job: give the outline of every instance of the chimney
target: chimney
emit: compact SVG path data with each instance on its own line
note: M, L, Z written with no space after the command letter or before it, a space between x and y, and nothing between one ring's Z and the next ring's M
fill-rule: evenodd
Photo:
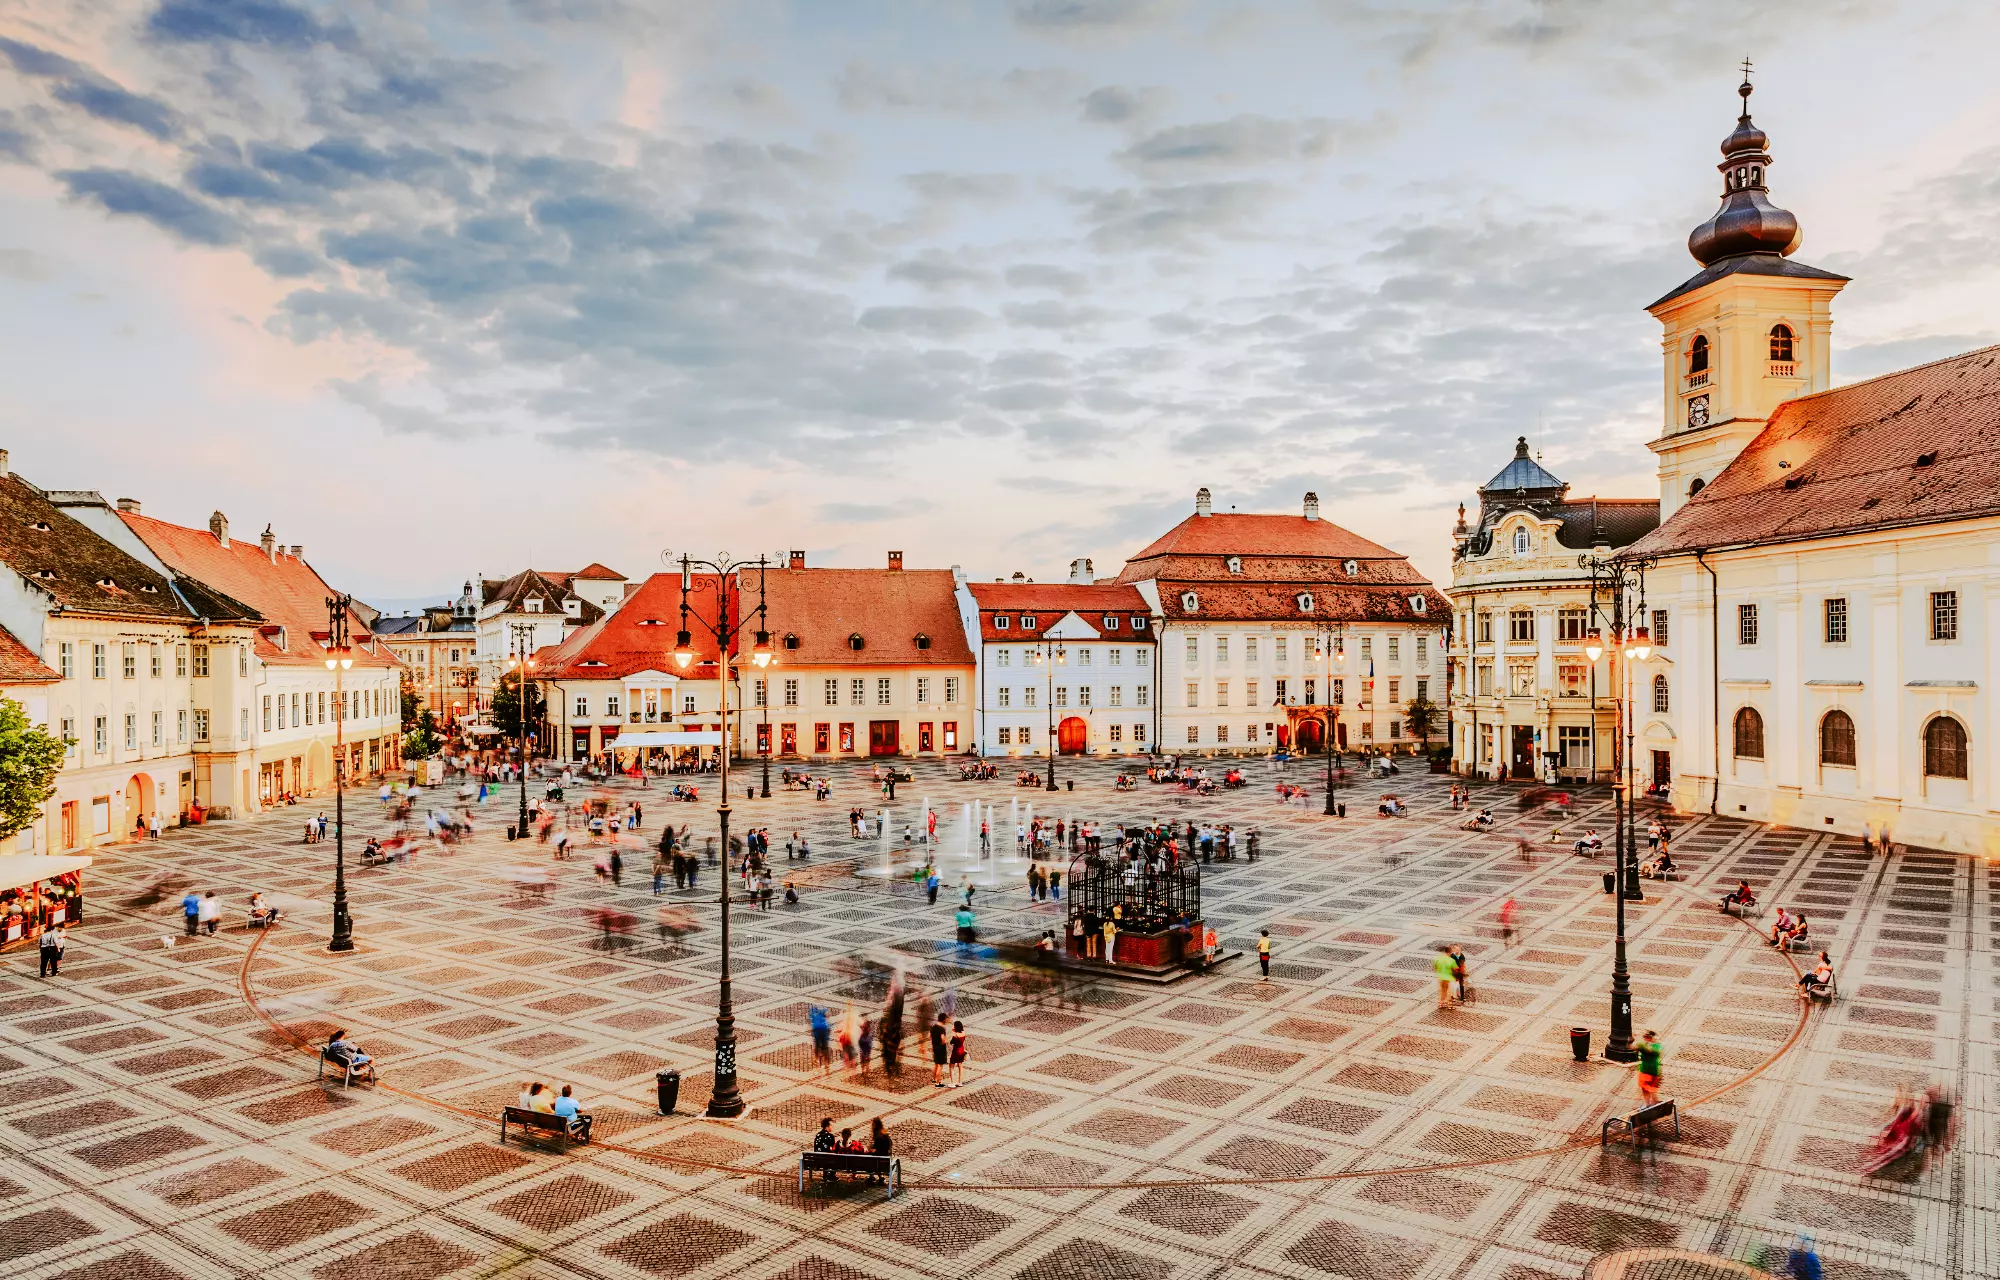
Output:
M903 553L899 550L888 551L888 569L900 571L903 567Z
M0 449L0 475L10 474L8 456L8 451L4 449Z
M1013 573L1011 580L1015 582L1023 582L1027 581L1025 574L1018 570Z
M141 501L131 498L121 498L116 500L116 509L121 512L127 512L133 514L142 514Z
M228 522L223 513L217 511L211 514L209 522L209 529L212 534L225 549L229 545L228 528Z
M1209 517L1212 513L1212 507L1210 490L1205 486L1199 489L1196 496L1195 512L1198 517Z
M290 549L289 553L292 558L297 559L302 559L303 553L303 549L302 545L292 545Z
M788 569L801 570L806 567L804 550L795 549L788 552Z
M1316 493L1310 491L1305 494L1304 501L1304 518L1310 521L1319 520L1319 500Z
M260 538L260 548L270 562L275 563L278 555L278 550L274 535L271 527L267 525Z
M1094 574L1090 560L1080 558L1072 561L1070 566L1069 583L1075 585L1091 585L1094 581Z

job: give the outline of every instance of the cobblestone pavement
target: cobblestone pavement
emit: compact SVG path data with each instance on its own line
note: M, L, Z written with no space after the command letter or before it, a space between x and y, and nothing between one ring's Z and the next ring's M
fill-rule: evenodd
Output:
M338 958L324 951L333 846L299 844L300 808L107 851L88 875L89 912L60 979L36 980L31 951L7 955L0 990L0 1248L11 1277L661 1277L1218 1277L1575 1277L1595 1254L1652 1245L1742 1257L1809 1231L1844 1280L1993 1275L1992 1000L1984 868L1922 851L1872 859L1852 840L1719 818L1688 819L1676 844L1691 880L1631 908L1637 1019L1668 1044L1667 1093L1689 1101L1769 1068L1686 1116L1682 1139L1644 1163L1589 1146L1548 1155L1634 1103L1626 1069L1568 1057L1570 1025L1606 1032L1613 907L1590 864L1546 844L1531 864L1514 847L1550 828L1493 788L1502 826L1490 835L1458 831L1440 777L1396 778L1412 818L1372 817L1377 786L1356 787L1348 819L1274 805L1266 764L1244 791L1181 803L1163 787L1116 795L1102 763L1064 764L1077 789L1059 795L950 780L933 764L899 790L899 814L927 794L943 815L947 874L960 848L951 824L964 800L1050 802L1060 816L1230 822L1263 830L1264 859L1212 868L1202 886L1210 918L1235 949L1269 927L1278 946L1271 983L1257 984L1251 958L1170 986L1093 979L1057 997L949 949L951 900L930 908L906 878L877 874L881 847L847 837L847 805L872 801L856 769L824 804L796 795L735 802L735 822L775 832L807 831L816 849L799 907L734 912L736 995L749 1116L727 1125L688 1116L707 1099L719 943L712 871L687 902L707 926L676 944L660 940L644 870L628 867L622 889L597 882L587 850L567 864L500 838L512 801L489 802L469 845L349 875L359 948ZM805 1008L878 1000L886 967L901 963L920 993L954 991L974 1048L965 1088L933 1090L926 1070L813 1075ZM1741 877L1806 910L1840 962L1841 999L1800 1022L1789 963L1714 908L1717 886ZM890 1202L868 1186L798 1196L788 1170L822 1114L845 1126L885 1116L914 1187ZM1896 1088L1943 1081L1962 1097L1960 1145L1925 1168L1866 1180L1854 1168ZM574 1083L596 1115L603 1144L563 1153L497 1141L497 1111L529 1078ZM310 1035L338 1020L382 1063L385 1090L315 1085L314 1063L266 1025L260 1012ZM229 902L221 935L180 942L177 902L137 906L141 889L169 870ZM980 895L986 937L1029 937L1058 919L1011 880ZM1437 942L1462 941L1471 957L1475 1002L1439 1011L1428 969ZM253 955L239 906L254 888L298 909ZM712 830L711 805L671 805L657 785L644 793L649 840L666 818ZM679 1115L656 1115L651 1074L665 1064L687 1073ZM1504 949L1492 921L1505 895L1522 903L1524 938ZM385 826L372 795L358 795L348 845ZM1591 793L1566 829L1610 828L1607 797ZM554 871L546 902L512 887L528 863ZM640 921L606 947L605 909Z

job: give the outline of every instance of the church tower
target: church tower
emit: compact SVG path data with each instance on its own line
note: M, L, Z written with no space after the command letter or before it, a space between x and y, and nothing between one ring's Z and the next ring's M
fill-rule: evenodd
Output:
M1785 401L1828 388L1830 377L1830 302L1848 278L1791 260L1803 237L1796 216L1770 202L1765 178L1772 162L1766 134L1752 123L1748 103L1752 90L1746 61L1742 112L1732 133L1722 142L1724 187L1720 208L1689 235L1688 248L1703 269L1646 309L1663 324L1664 418L1661 435L1648 446L1658 455L1662 521L1709 482L1762 430L1774 409Z

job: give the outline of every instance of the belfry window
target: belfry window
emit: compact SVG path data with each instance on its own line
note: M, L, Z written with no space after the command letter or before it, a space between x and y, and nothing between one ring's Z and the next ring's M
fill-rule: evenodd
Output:
M1517 527L1514 532L1513 539L1513 550L1515 555L1527 555L1531 549L1531 536L1525 527Z
M1794 361L1795 344L1793 331L1786 325L1778 324L1770 330L1769 359L1774 363L1790 363Z
M1705 335L1696 335L1689 348L1688 372L1690 375L1709 371L1709 344Z

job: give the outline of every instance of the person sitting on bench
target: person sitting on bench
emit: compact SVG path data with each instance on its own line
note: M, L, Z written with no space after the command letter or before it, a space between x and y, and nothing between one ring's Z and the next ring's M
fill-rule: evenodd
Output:
M1573 849L1578 856L1591 856L1600 851L1602 847L1602 837L1591 828L1586 831L1585 835L1574 842Z
M335 1029L329 1036L326 1052L347 1063L350 1074L355 1078L374 1079L372 1060L357 1044L347 1039L345 1029Z
M1472 831L1482 831L1490 829L1494 823L1494 819L1490 809L1481 809L1478 814L1461 824L1461 829Z
M1833 983L1834 973L1829 954L1823 950L1820 956L1818 964L1812 969L1805 972L1798 980L1801 998L1805 999L1817 994L1824 994L1830 991Z
M249 901L248 918L250 927L267 927L278 922L282 914L277 908L267 905L261 892L253 893Z
M1669 852L1663 849L1658 855L1641 866L1640 875L1645 878L1663 879L1678 873L1680 869L1679 865L1672 860Z
M582 1112L579 1103L573 1095L572 1087L564 1084L551 1107L553 1114L567 1121L570 1135L580 1141L588 1143L592 1124L592 1117Z
M1726 911L1732 904L1741 908L1755 907L1757 900L1747 881L1743 879L1735 889L1721 899L1722 908Z
M840 1141L832 1131L832 1117L823 1117L818 1131L812 1140L812 1151L822 1153L832 1153L841 1150ZM821 1171L822 1181L831 1182L837 1180L837 1172L832 1169L826 1169Z
M1802 912L1795 916L1790 915L1781 907L1773 927L1770 946L1780 949L1787 949L1793 940L1802 940L1808 936L1808 927L1805 916Z

